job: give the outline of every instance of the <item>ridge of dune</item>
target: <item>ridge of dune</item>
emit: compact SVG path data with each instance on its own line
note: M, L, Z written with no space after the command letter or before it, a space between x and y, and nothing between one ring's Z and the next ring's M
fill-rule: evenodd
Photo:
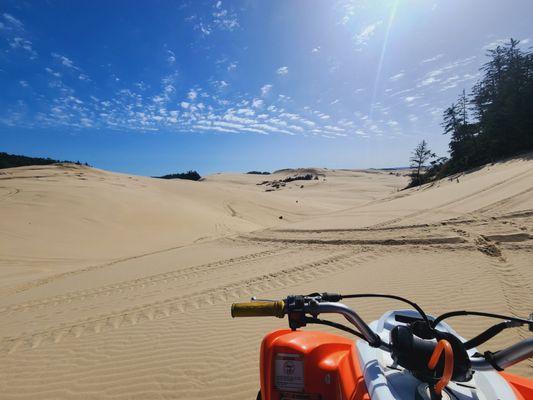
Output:
M244 220L231 218L220 203L208 200L222 195L214 191L206 191L204 186L191 181L170 181L112 173L88 167L61 164L43 167L21 167L0 171L0 185L2 229L0 235L2 264L9 264L15 259L21 259L31 264L49 260L54 264L88 263L101 262L189 244L202 238L220 236L229 232L241 232L256 229L260 226Z
M0 265L3 279L0 287L10 285L12 281L43 277L77 268L81 265L87 267L183 247L194 243L261 229L304 219L311 216L341 209L355 200L350 192L341 197L336 189L334 194L323 196L315 182L308 183L304 194L297 182L280 193L266 193L257 184L262 178L255 175L237 174L221 174L210 176L199 182L178 179L168 180L121 174L73 164L53 164L55 165L12 168L0 171L1 225L0 236ZM368 178L367 183L372 191L358 197L375 198L389 192L389 186L400 186L404 183L385 175L390 182L384 187ZM345 174L330 184L334 189L344 186L351 175ZM25 265L24 272L20 274L18 264Z
M391 195L363 205L342 210L333 215L328 215L326 219L316 219L296 224L294 228L312 229L322 226L341 228L390 225L423 222L436 222L469 214L481 214L488 215L533 208L533 200L531 182L533 175L533 156L527 156L483 166L475 170L445 178L419 187L400 191Z
M0 328L0 390L3 398L96 399L139 398L254 399L258 386L258 348L265 332L286 326L286 321L275 319L232 320L229 315L229 303L251 297L280 298L290 293L331 292L388 292L410 297L432 314L468 308L527 317L533 304L531 256L533 246L533 160L528 156L487 166L414 189L403 190L408 178L399 171L306 169L282 170L271 175L215 174L200 182L154 179L67 165L16 168L0 171L0 316L3 322ZM350 302L365 319L372 320L399 304L388 301L362 300ZM489 326L487 320L458 318L451 323L466 338ZM497 349L529 335L525 329L508 330L481 349ZM318 180L291 181L269 192L262 182L278 180L301 172L321 174ZM511 370L525 376L533 377L533 363L530 359Z

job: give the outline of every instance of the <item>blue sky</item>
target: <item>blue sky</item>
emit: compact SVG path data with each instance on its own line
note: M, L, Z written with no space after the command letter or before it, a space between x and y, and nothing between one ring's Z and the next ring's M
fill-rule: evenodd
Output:
M522 40L522 47L533 45L533 5L531 1L446 0L316 1L312 0L226 1L1 1L0 6L0 151L83 161L104 169L147 175L195 169L204 174L220 171L272 170L286 167L319 166L334 168L388 167L406 165L412 148L424 138L439 155L446 155L448 139L440 127L442 112L465 87L468 91L479 75L487 50L510 37Z

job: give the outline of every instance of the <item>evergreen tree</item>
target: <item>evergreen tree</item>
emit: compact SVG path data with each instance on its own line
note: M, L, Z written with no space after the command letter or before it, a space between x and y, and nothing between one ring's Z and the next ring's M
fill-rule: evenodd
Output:
M533 98L533 65L531 53L525 53L518 47L519 41L511 39L508 43L488 51L490 60L482 66L484 77L474 86L472 103L474 104L479 124L479 133L486 156L484 162L491 161L519 153L533 148Z
M533 149L533 57L531 53L524 52L518 47L519 41L512 39L507 43L488 51L489 61L480 68L484 76L474 85L470 99L464 90L457 102L446 109L443 115L444 134L450 134L450 159L448 166L448 173L462 171L489 162Z
M410 159L411 167L415 169L415 170L411 176L411 182L410 186L418 186L424 183L422 177L422 169L425 165L430 159L435 157L435 154L430 150L428 145L426 141L422 140L416 147L413 151L412 156Z

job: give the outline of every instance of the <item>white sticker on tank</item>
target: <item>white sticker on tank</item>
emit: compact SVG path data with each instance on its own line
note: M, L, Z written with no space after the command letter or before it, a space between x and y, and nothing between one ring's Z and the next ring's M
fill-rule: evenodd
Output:
M303 360L301 355L296 354L278 353L275 358L275 387L280 390L299 391L303 391L304 387L304 381Z

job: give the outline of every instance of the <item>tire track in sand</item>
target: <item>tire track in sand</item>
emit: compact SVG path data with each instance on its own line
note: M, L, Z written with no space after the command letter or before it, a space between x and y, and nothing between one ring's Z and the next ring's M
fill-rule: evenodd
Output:
M4 290L0 294L5 295L15 294L48 284L57 280L63 279L63 278L90 272L108 267L128 261L135 260L155 255L169 252L190 246L190 242L189 244L185 244L162 249L126 257L120 258L101 264L92 265L82 268L61 273L28 282L10 289ZM222 238L216 238L213 240L218 240Z
M454 199L432 208L428 209L419 210L409 214L400 217L385 221L369 226L369 228L378 228L385 227L392 224L411 218L419 216L430 212L434 213L435 211L463 201L487 192L499 187L507 185L515 181L520 179L533 173L531 170L526 170L510 178L496 183L467 195L459 197ZM522 193L516 194L518 195L523 194Z
M511 314L517 317L526 318L530 315L531 311L530 307L533 303L532 288L525 277L516 266L502 258L498 260L493 261L489 264L493 267L488 269L498 282L502 290L506 305ZM525 328L520 328L513 330L521 340L529 338L532 334ZM533 359L530 358L524 361L531 368L533 368Z
M4 201L14 196L15 196L21 192L21 189L8 187L1 186L0 189L6 189L7 191L7 193L6 193L1 196L0 197L0 201Z
M265 291L293 286L328 275L340 272L379 256L373 253L356 253L352 250L340 252L317 261L301 264L297 266L247 279L186 295L180 295L163 300L121 310L117 312L99 315L92 318L62 324L37 331L24 333L18 336L5 337L0 340L0 352L6 352L10 353L19 349L35 348L47 343L57 343L67 336L77 338L86 334L96 334L109 329L117 329L123 326L131 326L144 321L151 321L167 317L171 315L218 304L224 304L233 299L238 299Z
M519 268L508 261L505 257L500 246L488 237L476 232L468 232L457 228L457 232L470 240L473 240L478 250L492 259L488 262L489 268L482 270L492 275L500 287L508 311L516 317L527 318L531 311L528 307L533 303L532 289L526 277L520 272ZM531 335L523 329L516 329L515 331L522 341ZM530 368L533 367L533 360L529 359L527 362Z
M103 286L91 289L84 289L46 298L29 301L8 306L0 309L0 314L6 313L8 316L13 312L22 311L51 304L55 306L61 304L70 303L76 300L83 300L109 294L123 290L137 288L160 283L185 279L193 279L210 273L216 270L232 267L240 263L260 260L267 257L287 253L287 249L273 249L219 261L185 268L177 270L148 276L131 280Z

